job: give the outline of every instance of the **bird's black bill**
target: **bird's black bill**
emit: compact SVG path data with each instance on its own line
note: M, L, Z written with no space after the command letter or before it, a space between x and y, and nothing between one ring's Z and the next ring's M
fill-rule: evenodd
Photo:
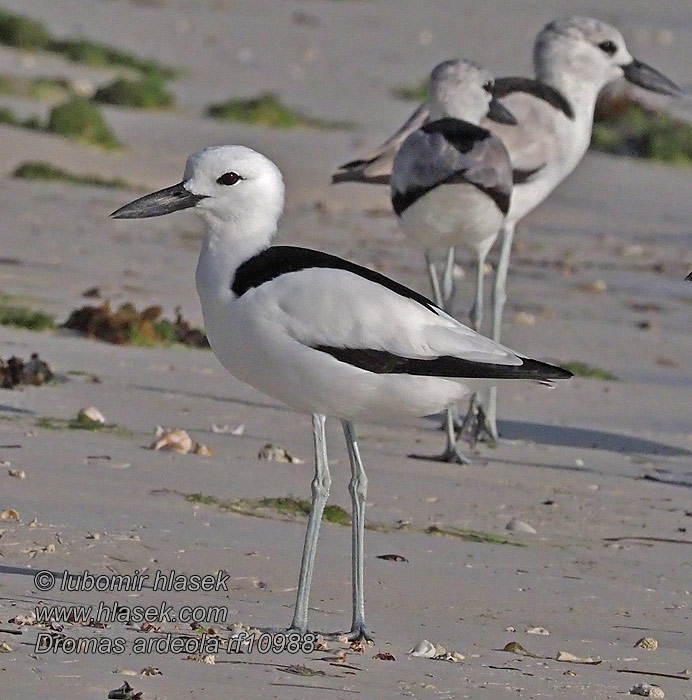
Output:
M496 122L512 125L516 125L517 121L513 114L496 98L493 96L489 104L488 117Z
M182 182L175 185L141 197L125 205L112 213L110 218L122 219L145 218L159 216L195 206L205 196L194 194L188 191Z
M623 67L625 78L630 82L647 90L674 97L680 97L685 94L683 90L665 76L652 67L640 61L634 59L631 63Z
M692 281L692 272L684 279L687 281Z

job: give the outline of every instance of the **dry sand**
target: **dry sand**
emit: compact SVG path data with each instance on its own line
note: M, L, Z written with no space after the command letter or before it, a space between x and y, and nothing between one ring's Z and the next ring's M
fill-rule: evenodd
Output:
M692 409L692 285L681 282L690 266L690 171L589 154L573 176L525 223L512 263L505 341L524 353L562 361L580 360L612 372L620 381L576 378L552 391L516 386L501 393L501 445L474 450L475 465L459 467L408 458L440 450L442 437L432 420L358 427L370 481L367 518L386 527L366 535L366 610L377 643L363 653L349 651L345 665L324 660L344 646L333 642L328 653L217 654L212 666L176 654L133 654L133 639L189 630L189 626L166 622L158 634L116 621L105 630L65 624L66 637L125 638L125 654L34 653L40 626L19 626L8 621L45 604L194 605L224 607L227 623L210 625L226 637L233 622L265 628L289 623L305 522L264 511L265 518L233 513L184 499L193 492L228 500L308 495L312 454L309 417L295 414L228 376L209 351L120 348L56 333L39 334L0 327L0 358L39 351L62 378L57 384L0 393L0 487L0 509L17 509L21 520L0 522L0 641L12 649L0 654L0 698L101 699L126 681L150 698L506 698L616 698L640 682L658 683L670 698L692 698ZM623 27L635 54L689 87L691 8L680 2L553 2L273 1L5 0L2 6L43 18L57 34L89 36L187 68L174 87L180 110L166 115L107 109L108 120L129 149L116 156L24 130L0 127L2 151L0 290L62 317L84 301L81 291L97 284L112 302L158 303L201 321L192 279L201 226L192 215L129 223L109 221L106 214L138 193L14 180L8 175L19 162L39 158L77 172L123 177L143 191L177 182L187 154L210 143L243 142L274 157L287 175L289 205L279 238L350 256L425 291L419 252L405 245L381 188L328 187L328 174L343 159L386 135L413 107L388 96L392 85L416 83L438 60L457 53L481 61L497 73L528 72L531 40L544 21L567 12L595 13ZM229 592L74 593L37 591L32 576L40 569L109 575L173 570L188 574L229 573ZM355 131L275 131L215 122L201 117L205 103L267 90L315 116L356 121ZM349 529L326 523L320 536L310 623L317 630L345 629L350 620ZM103 83L111 74L0 48L0 72L65 75ZM157 424L185 429L216 452L212 458L147 451ZM91 403L120 429L104 433L48 428L42 418L68 419ZM348 508L346 455L336 422L328 427L334 469L333 502ZM458 665L406 655L423 637L467 656ZM509 540L505 545L424 533L432 526L475 530ZM281 446L306 462L289 464L256 459L266 442ZM514 517L532 524L537 535L512 535L504 527ZM597 665L557 662L558 650L603 661ZM457 312L464 319L473 281L467 275L460 292ZM27 114L46 110L46 104L2 99ZM214 433L211 425L246 426L242 436ZM499 651L515 640L537 657ZM633 647L645 635L658 640L655 652ZM139 676L145 666L156 666L163 675ZM377 559L387 553L404 556L407 563ZM290 673L302 663L320 675ZM393 653L394 662L373 658L378 651ZM8 469L24 470L26 479L9 476ZM543 626L550 636L525 632Z

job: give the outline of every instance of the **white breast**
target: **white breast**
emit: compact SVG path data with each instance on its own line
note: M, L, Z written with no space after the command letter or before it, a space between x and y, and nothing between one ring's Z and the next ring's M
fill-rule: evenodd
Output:
M402 226L407 236L426 249L441 247L460 246L477 255L490 249L500 229L504 218L501 211L490 197L473 185L461 183L440 185L428 192L401 213Z

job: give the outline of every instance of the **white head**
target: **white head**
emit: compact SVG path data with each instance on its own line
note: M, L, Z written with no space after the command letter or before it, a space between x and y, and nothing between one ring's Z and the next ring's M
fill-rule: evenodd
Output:
M448 117L454 117L477 125L488 113L497 121L508 123L516 123L511 114L493 97L494 77L490 72L467 60L456 59L445 61L437 65L431 73L429 84L430 121Z
M284 185L281 173L276 165L264 155L244 146L230 145L208 147L190 156L187 161L182 181L175 185L142 197L111 213L112 218L142 218L162 215L183 209L193 207L211 228L219 228L229 224L251 227L259 226L274 229L283 210L284 200Z
M647 89L665 94L678 96L683 93L675 84L649 66L634 59L628 50L621 32L607 23L588 17L575 16L552 21L541 30L536 39L533 58L536 77L560 90L584 90L596 94L609 82L624 77L631 82Z

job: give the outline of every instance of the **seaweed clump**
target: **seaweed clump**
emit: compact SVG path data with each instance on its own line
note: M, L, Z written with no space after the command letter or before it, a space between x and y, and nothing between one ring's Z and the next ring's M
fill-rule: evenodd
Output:
M63 327L79 332L90 338L94 338L118 345L133 345L149 347L170 345L176 343L199 348L209 347L207 338L203 331L193 327L182 318L180 309L176 309L176 318L172 321L162 318L162 309L159 305L147 307L140 313L132 303L124 303L114 312L106 301L102 306L84 306L72 311Z

